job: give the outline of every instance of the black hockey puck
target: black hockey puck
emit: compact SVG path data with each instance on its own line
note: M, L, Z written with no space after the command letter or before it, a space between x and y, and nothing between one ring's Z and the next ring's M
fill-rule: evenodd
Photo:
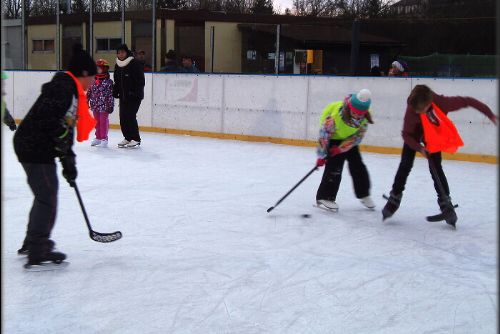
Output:
M304 218L309 218L312 216L309 214L302 214L301 217Z

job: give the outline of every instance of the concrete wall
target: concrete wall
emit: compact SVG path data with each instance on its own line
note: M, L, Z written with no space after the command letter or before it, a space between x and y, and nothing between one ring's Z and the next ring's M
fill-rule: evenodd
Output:
M166 20L166 53L170 50L175 50L175 21L173 20Z
M497 92L497 79L452 79L337 77L315 76L277 76L198 74L158 74L146 74L145 98L138 114L139 125L143 126L186 131L198 131L214 133L279 138L294 140L317 141L320 113L326 105L362 88L371 89L373 96L372 110L375 124L370 126L363 144L381 147L398 148L402 146L401 131L406 104L406 98L414 85L424 83L437 92L446 95L463 95L475 97L485 103L498 115ZM466 144L458 152L479 155L497 156L497 127L476 110L468 108L450 114ZM6 83L7 104L16 119L22 119L39 94L41 84L49 80L54 72L9 72L10 77ZM117 111L111 115L111 124L119 124Z
M43 69L44 70L56 70L56 59L58 43L56 41L56 37L57 33L56 24L51 25L33 25L27 27L27 40L26 40L28 52L27 55L28 59L28 63L27 68L37 70ZM55 49L51 52L33 52L33 40L43 40L41 39L54 40Z
M212 22L207 21L205 24L205 66L206 72L210 72L212 59L212 51L210 47L210 34L212 25L215 28L214 39L215 50L214 55L214 73L220 72L241 73L241 58L242 46L241 33L237 27L238 23Z
M104 51L97 52L97 45L96 40L99 38L121 38L122 33L121 32L121 21L116 21L112 22L94 22L93 30L94 48L94 53L93 58L96 60L100 58L109 61L111 71L114 67L116 56L116 50L111 50L108 52L102 52Z

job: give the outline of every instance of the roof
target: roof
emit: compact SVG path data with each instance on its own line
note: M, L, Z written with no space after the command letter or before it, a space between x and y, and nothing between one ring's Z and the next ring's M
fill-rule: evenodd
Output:
M350 45L352 40L352 31L343 27L333 26L323 27L319 29L314 25L291 25L280 30L281 37L301 41L305 43L340 44L346 44ZM406 44L399 41L380 36L360 32L359 37L360 45L379 45L402 46ZM276 34L276 27L268 25L242 24L239 24L238 28L243 31L256 31L271 34Z

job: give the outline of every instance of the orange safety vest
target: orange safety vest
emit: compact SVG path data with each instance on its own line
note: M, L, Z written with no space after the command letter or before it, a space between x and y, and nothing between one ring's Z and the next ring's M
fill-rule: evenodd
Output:
M74 81L76 85L78 94L77 119L77 141L80 142L84 141L88 139L91 131L95 128L96 122L92 116L89 111L88 103L86 95L80 82L70 71L64 72L69 75Z
M422 123L424 136L424 140L426 148L430 153L442 152L455 153L459 147L464 145L464 144L454 124L436 104L432 103L432 108L429 112L420 114L420 116Z

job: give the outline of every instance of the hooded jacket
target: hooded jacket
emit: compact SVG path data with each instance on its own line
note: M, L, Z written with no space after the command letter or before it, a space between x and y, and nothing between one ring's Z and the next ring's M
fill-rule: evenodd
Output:
M76 123L76 116L78 101L78 95L75 83L69 75L63 72L57 72L50 82L43 84L40 95L20 124L14 136L14 149L19 161L23 163L54 163L54 157L72 156L76 156L72 150L74 139L74 127Z

